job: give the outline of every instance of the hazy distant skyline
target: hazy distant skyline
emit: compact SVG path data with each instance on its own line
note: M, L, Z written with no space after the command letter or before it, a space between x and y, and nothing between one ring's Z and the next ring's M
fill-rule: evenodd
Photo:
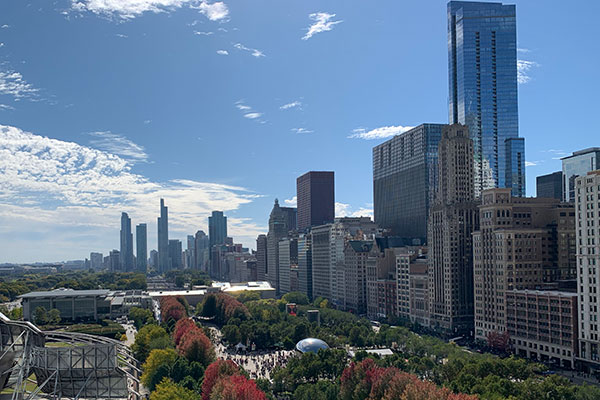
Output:
M133 224L148 223L148 251L156 248L156 224L161 196L169 208L169 237L181 240L200 229L208 233L207 218L212 210L223 210L228 217L229 236L254 249L256 236L267 231L267 222L275 197L284 205L294 205L296 178L311 169L336 171L336 215L372 215L372 147L395 134L421 123L447 123L448 115L446 1L358 2L349 0L288 2L277 1L127 0L116 2L81 0L0 2L0 263L83 259L92 251L119 249L120 212L128 212ZM515 1L517 9L520 135L526 139L528 195L535 195L535 176L560 170L560 157L580 149L599 145L595 122L600 84L596 74L599 54L592 51L593 38L600 36L595 20L600 4L589 0L574 3Z

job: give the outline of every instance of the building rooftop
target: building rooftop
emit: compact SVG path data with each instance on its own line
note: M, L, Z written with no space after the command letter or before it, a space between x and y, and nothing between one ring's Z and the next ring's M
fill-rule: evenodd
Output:
M548 296L571 297L577 297L577 293L564 291L552 290L538 290L523 289L517 290L507 291L507 294L513 293L518 294L526 294Z
M86 296L107 296L111 291L106 289L86 290L78 290L62 288L49 291L41 291L31 292L18 296L20 298L25 298L52 297L63 297Z
M594 152L600 152L600 147L592 147L590 148L589 148L573 152L572 155L571 155L561 158L561 160L563 160L581 155L582 155Z

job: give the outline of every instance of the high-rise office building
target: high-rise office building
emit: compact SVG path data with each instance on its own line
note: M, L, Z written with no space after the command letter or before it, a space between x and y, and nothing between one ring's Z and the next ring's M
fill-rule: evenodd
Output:
M552 198L556 199L561 200L563 196L563 180L562 171L558 171L553 173L536 177L536 197L541 198Z
M475 196L478 197L484 189L499 187L512 189L513 196L525 196L524 142L519 138L518 115L517 47L516 28L516 6L499 3L450 1L448 5L448 61L449 83L449 124L459 123L467 125L473 142L474 150L474 172Z
M297 208L293 207L280 207L282 211L286 217L286 224L289 231L296 231L297 229Z
M298 240L298 290L301 292L306 294L311 301L313 299L312 280L312 237L310 233L306 233L304 234L300 234Z
M279 241L279 266L279 293L282 295L291 291L291 282L290 278L292 269L297 269L298 259L298 241L296 237L288 237Z
M269 218L269 230L267 236L267 265L266 278L277 291L278 294L280 290L279 283L279 241L287 236L289 232L287 225L287 217L281 209L278 202L278 199L275 199L274 205Z
M262 234L257 237L256 261L257 263L257 281L265 281L267 274L267 235Z
M205 271L207 271L208 264L210 253L210 245L208 236L201 230L196 232L194 239L194 255L195 259L193 268Z
M227 218L222 211L213 211L211 216L208 217L209 227L209 241L210 247L216 245L220 245L224 244L227 237Z
M95 270L98 270L103 268L103 253L91 252L90 255L90 267Z
M157 270L158 266L158 251L153 249L153 250L150 251L149 263L151 267Z
M367 265L371 256L371 252L374 242L373 240L348 240L345 245L344 252L344 261L343 266L338 267L337 272L339 299L340 308L360 315L367 313Z
M437 185L437 173L438 167L437 160L438 144L441 137L442 124L422 124L383 143L373 148L373 184L374 218L379 227L386 230L392 235L406 239L410 244L414 239L421 243L425 243L427 234L427 221L429 208L433 201Z
M600 306L599 302L600 282L600 170L596 170L576 178L573 194L575 203L577 226L577 273L580 314L579 345L579 358L587 365L596 370L600 367Z
M147 225L144 223L136 225L136 261L137 271L144 273L148 272L147 271L148 254L147 249Z
M460 123L443 127L442 136L438 149L439 167L438 175L439 181L435 203L430 210L428 241L429 264L428 268L430 320L431 327L450 335L463 334L471 334L473 327L473 265L472 232L478 229L478 212L474 197L474 180L473 141L469 136L468 128Z
M109 252L109 256L108 265L110 271L113 272L121 272L122 270L120 252L116 249Z
M562 173L564 181L563 184L564 195L563 200L569 202L575 202L575 181L577 177L584 176L589 172L600 169L600 147L594 147L574 152L572 155L562 158Z
M123 271L131 271L134 269L133 244L133 238L131 224L131 219L129 218L127 213L123 212L121 216L120 244L120 266Z
M168 223L168 208L164 204L164 199L160 199L160 216L157 223L158 229L158 261L157 272L164 273L170 270L169 255Z
M179 270L183 269L183 261L182 257L183 255L182 248L182 244L180 240L172 239L168 243L168 249L169 261L170 269L175 270Z
M297 228L299 232L304 232L308 228L333 222L335 215L335 196L334 171L310 171L297 178Z
M573 205L562 203L558 199L513 197L509 188L485 190L482 194L479 209L480 229L473 233L474 279L475 339L486 341L490 335L504 334L507 330L506 295L512 290L535 289L565 279L573 279L575 266L575 215Z

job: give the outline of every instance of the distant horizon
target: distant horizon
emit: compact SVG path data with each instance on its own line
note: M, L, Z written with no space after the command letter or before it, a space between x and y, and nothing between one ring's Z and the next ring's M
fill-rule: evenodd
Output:
M257 235L265 233L275 197L284 206L295 206L296 178L309 170L335 171L335 216L373 216L372 147L421 123L448 123L448 75L447 0L368 3L335 0L326 4L313 0L296 3L225 1L203 2L200 8L187 1L104 2L60 0L52 3L36 0L0 3L0 243L1 263L24 264L45 260L83 260L91 253L119 249L120 214L127 211L134 226L142 222L148 225L148 250L157 249L158 198L163 197L169 209L169 238L181 240L185 249L187 236L201 230L208 233L207 218L212 210L222 210L228 218L228 233L237 243L254 250ZM516 4L519 135L525 138L527 196L535 195L535 177L561 170L560 158L599 144L591 141L600 87L595 71L599 56L583 38L600 37L600 28L593 17L600 12L599 2L584 1L565 13L564 7L521 0L503 3Z

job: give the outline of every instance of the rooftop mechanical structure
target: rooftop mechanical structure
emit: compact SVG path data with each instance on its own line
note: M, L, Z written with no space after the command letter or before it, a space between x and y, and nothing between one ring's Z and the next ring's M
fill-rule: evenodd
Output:
M42 331L30 322L13 321L0 313L0 399L136 399L141 399L139 379L141 372L129 348L117 340L79 333Z

